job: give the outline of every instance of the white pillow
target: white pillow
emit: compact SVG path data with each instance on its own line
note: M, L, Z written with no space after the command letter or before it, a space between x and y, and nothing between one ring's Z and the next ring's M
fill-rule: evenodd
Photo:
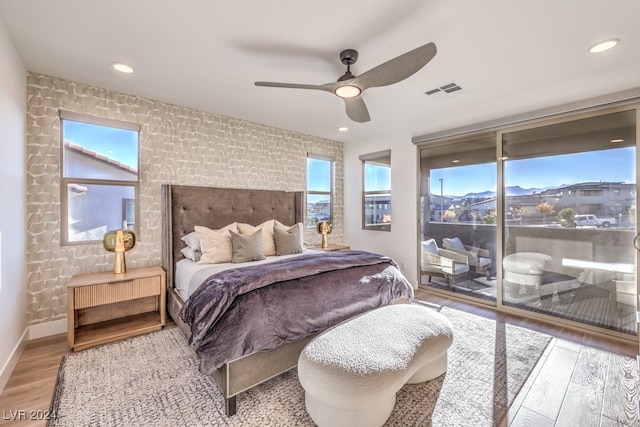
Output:
M181 238L181 240L185 242L186 245L195 251L197 250L201 250L200 240L197 233L195 231L189 233Z
M466 249L461 241L458 237L453 238L444 239L447 240L451 248L464 251Z
M423 252L428 253L434 255L439 255L438 248L436 243L434 239L429 239L429 240L421 242Z
M228 230L232 230L238 233L237 223L234 222L218 230L212 230L206 227L200 226L195 226L194 228L200 239L202 254L198 264L210 264L231 262L233 257L233 250L231 236Z
M180 251L185 257L186 258L196 262L200 260L202 253L200 250L195 250L188 246L183 248Z
M300 245L302 247L304 247L304 227L302 222L301 222L294 224L299 227ZM275 222L274 226L279 228L285 230L285 231L292 227L292 226L285 225L283 224L277 220L275 220Z
M275 221L273 219L264 222L260 225L254 226L244 223L238 223L237 226L240 234L254 234L258 229L262 229L262 243L263 251L265 256L276 256L276 248L273 229Z

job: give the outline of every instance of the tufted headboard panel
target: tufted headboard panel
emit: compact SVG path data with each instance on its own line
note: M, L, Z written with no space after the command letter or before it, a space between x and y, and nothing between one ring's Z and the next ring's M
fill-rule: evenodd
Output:
M207 187L164 184L162 188L163 202L163 236L162 265L167 273L167 285L173 288L175 263L183 258L180 251L185 245L181 238L192 231L196 225L217 229L236 221L257 225L272 218L288 225L303 221L303 192L295 192Z

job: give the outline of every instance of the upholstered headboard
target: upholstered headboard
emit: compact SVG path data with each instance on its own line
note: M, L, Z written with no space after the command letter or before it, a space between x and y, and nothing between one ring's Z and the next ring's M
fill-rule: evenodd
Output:
M184 257L179 250L186 246L181 238L192 231L196 225L204 226L214 229L221 228L235 221L256 225L273 218L287 225L303 221L303 192L294 192L263 190L205 187L166 184L162 186L163 204L163 246L162 265L167 273L167 285L173 288L175 263Z

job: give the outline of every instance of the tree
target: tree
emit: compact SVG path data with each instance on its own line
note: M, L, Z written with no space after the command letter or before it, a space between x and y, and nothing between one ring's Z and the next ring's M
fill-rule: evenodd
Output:
M568 207L563 209L559 212L558 217L563 226L567 228L572 228L574 227L574 223L575 211L571 208Z
M448 222L456 218L456 215L454 210L449 210L451 209L444 211L443 216L443 221L444 219L447 223Z
M536 211L543 216L543 224L547 223L546 222L546 216L551 215L555 212L553 206L547 203L548 202L543 202L536 206Z

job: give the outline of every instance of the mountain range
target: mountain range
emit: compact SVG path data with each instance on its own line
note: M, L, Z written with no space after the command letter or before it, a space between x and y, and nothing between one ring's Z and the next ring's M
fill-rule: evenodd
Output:
M534 188L524 189L519 186L510 186L505 188L506 196L518 196L531 195L538 192L545 190L540 188ZM483 191L485 192L468 193L460 198L487 198L496 197L496 191ZM455 197L461 197L459 196L452 196Z

